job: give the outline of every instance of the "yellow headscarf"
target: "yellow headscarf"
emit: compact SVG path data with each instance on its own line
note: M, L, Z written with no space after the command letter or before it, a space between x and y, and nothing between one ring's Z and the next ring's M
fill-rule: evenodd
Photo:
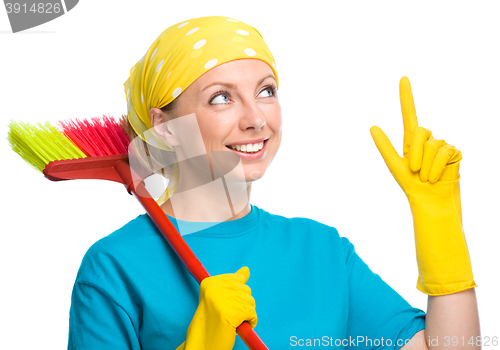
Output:
M130 69L130 76L124 84L128 108L128 119L132 127L141 138L149 144L155 147L172 151L168 146L153 133L147 131L152 128L149 113L151 108L161 108L170 103L200 76L210 69L224 63L238 59L249 58L259 59L267 63L273 70L278 86L279 84L275 61L261 34L253 27L235 19L221 16L211 16L192 19L178 23L168 28L156 39L142 58Z

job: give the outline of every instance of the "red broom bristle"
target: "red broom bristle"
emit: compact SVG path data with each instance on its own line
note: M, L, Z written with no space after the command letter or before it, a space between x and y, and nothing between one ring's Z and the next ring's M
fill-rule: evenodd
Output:
M59 121L60 127L65 136L75 143L87 156L101 156L127 154L128 150L129 142L128 138L121 126L115 119L104 115L102 118L94 117L89 119L79 120Z

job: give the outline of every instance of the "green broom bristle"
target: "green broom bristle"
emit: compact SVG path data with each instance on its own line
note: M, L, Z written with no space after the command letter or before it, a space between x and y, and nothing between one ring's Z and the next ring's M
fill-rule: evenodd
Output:
M41 172L49 162L59 160L85 158L86 156L78 147L60 132L48 121L43 124L39 123L35 125L23 122L12 121L9 125L8 141L12 149L22 157L28 163Z

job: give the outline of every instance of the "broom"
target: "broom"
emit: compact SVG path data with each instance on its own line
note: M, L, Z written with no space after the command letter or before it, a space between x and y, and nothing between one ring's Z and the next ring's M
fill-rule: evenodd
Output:
M131 168L129 164L128 149L130 142L120 123L110 117L103 116L102 118L95 117L88 120L80 120L58 121L58 128L47 122L34 125L23 122L11 121L9 125L8 141L12 149L34 168L42 172L48 180L56 181L78 179L102 179L124 184L128 192L137 198L159 230L188 270L198 283L210 276L206 270L160 207L147 191L142 180L153 173L145 169ZM237 333L250 350L260 350L269 349L246 321L236 328ZM122 121L126 117L122 115Z

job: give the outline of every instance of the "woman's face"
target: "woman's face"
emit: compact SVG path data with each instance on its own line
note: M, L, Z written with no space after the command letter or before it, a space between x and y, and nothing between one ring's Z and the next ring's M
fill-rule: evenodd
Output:
M280 146L282 133L282 121L280 104L276 92L276 82L273 71L266 62L256 59L237 59L212 68L201 76L177 97L178 101L174 110L166 113L154 107L150 112L153 126L161 116L165 121L195 113L206 151L210 155L210 151L219 151L232 152L241 158L246 181L250 182L262 177L274 158ZM185 138L178 140L174 134L166 137L166 142L174 147L178 145L182 146L193 141Z

